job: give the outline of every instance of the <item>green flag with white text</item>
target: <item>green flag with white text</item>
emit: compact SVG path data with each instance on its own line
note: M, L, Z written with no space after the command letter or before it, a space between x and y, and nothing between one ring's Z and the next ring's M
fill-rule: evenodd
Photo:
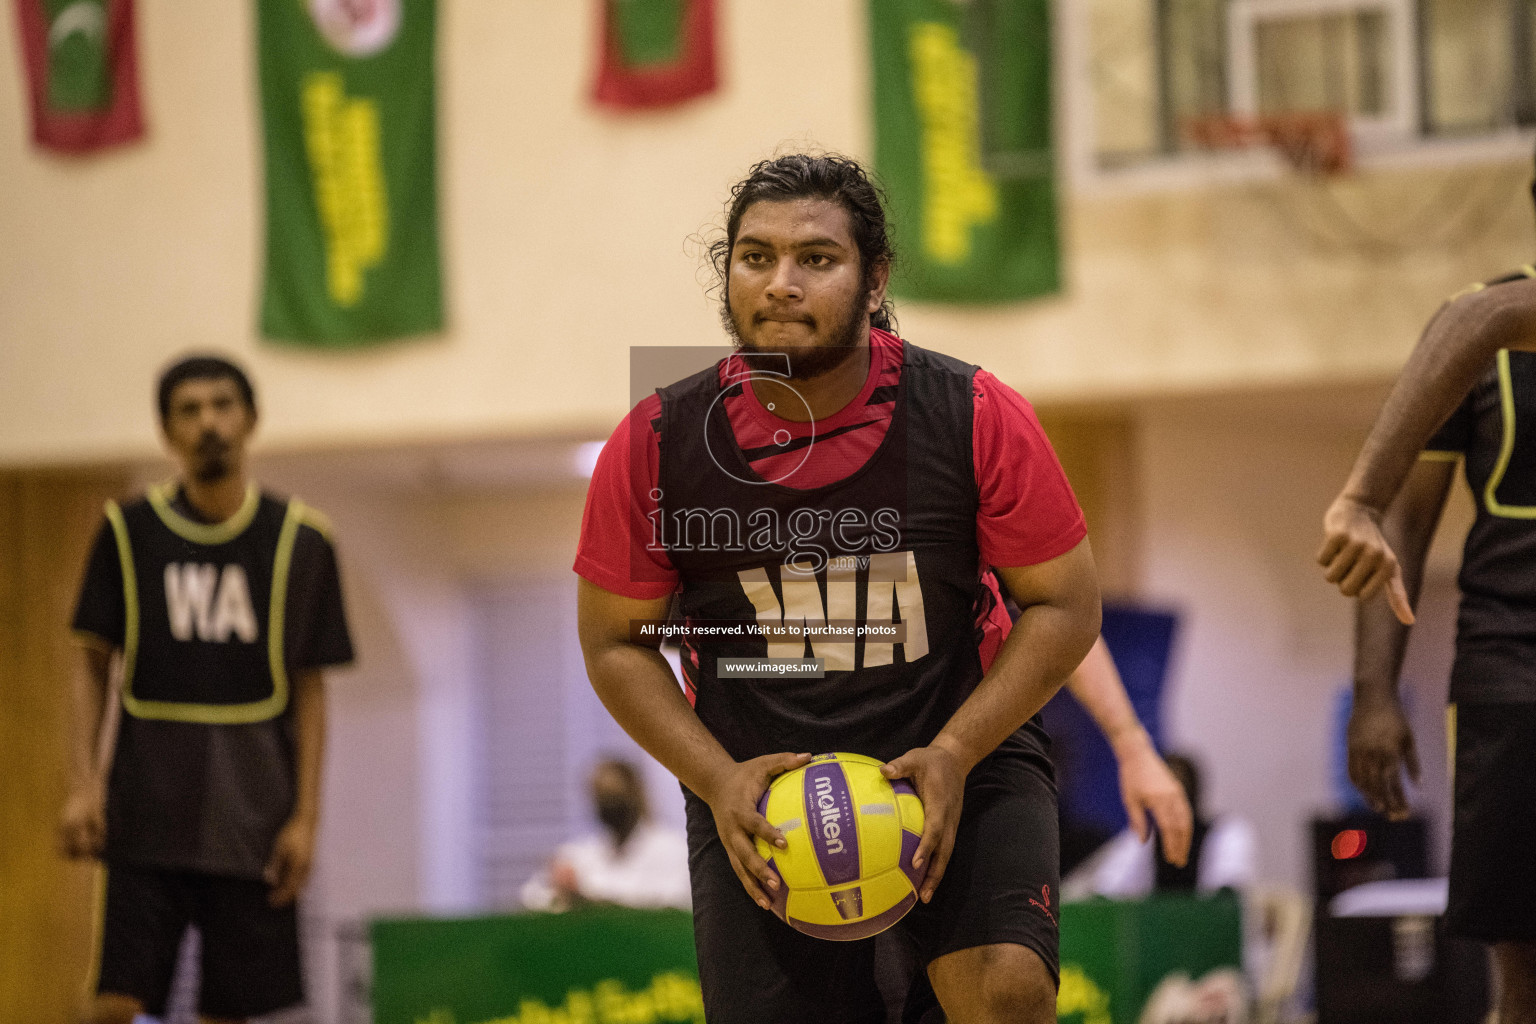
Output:
M877 169L890 197L892 231L899 258L891 289L900 296L923 301L978 304L1013 301L1056 292L1060 283L1051 117L1050 0L870 0Z
M443 323L435 187L435 0L258 0L259 70L266 152L267 237L261 328L266 337L321 346L344 346L440 330Z

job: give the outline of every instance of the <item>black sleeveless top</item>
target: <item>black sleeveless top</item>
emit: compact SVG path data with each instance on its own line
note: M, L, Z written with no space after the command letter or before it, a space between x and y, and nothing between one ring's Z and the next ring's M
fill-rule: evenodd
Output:
M735 440L721 398L731 389L747 386L742 377L722 383L716 366L661 390L659 535L681 579L680 610L690 629L683 660L685 682L698 717L738 761L780 751L848 751L887 760L930 742L981 681L978 620L993 597L983 584L975 528L979 499L972 458L972 378L977 368L907 343L893 418L883 442L861 468L845 479L815 489L796 489L758 479ZM1042 752L1044 735L1033 721L1005 741L1004 748ZM822 675L765 673L775 664L795 669L799 659L819 659ZM756 677L734 676L730 661L748 659ZM769 636L753 634L752 626L797 628Z
M296 791L294 717L288 696L291 673L352 660L335 556L325 518L299 501L262 493L252 486L239 512L223 523L204 523L173 489L153 487L143 500L120 505L111 501L90 559L74 621L76 631L123 651L123 706L108 783L106 857L109 862L259 879L277 833L291 813Z
M1536 352L1501 350L1476 384L1425 447L1425 458L1464 456L1464 473L1476 506L1476 518L1466 538L1458 580L1460 592L1456 653L1449 693L1450 700L1461 703L1536 702ZM1529 266L1468 291L1536 277L1536 267Z
M242 508L226 523L203 524L180 515L159 489L125 508L109 503L107 514L117 538L122 565L126 608L123 705L135 717L218 724L250 723L275 718L287 708L289 689L284 649L288 581L304 506L296 500L282 501L254 490Z

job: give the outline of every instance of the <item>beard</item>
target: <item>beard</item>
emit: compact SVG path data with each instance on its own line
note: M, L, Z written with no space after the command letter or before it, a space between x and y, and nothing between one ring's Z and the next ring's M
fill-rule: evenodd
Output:
M230 453L231 446L216 434L207 433L200 439L196 449L196 459L192 474L199 482L207 484L216 483L229 475L233 469Z
M730 308L727 296L725 323L738 351L750 353L784 355L788 359L790 380L807 381L824 375L840 367L855 353L866 334L862 313L863 295L854 297L837 322L831 324L825 342L801 346L775 347L761 346L747 338L740 319ZM806 318L813 331L820 325L814 318Z

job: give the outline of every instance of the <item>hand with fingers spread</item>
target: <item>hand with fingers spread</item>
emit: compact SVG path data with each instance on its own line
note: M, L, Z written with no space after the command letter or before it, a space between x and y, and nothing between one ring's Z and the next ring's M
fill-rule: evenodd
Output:
M1156 825L1160 836L1163 856L1171 864L1181 867L1187 863L1193 832L1191 807L1183 787L1148 741L1142 750L1121 760L1119 771L1120 792L1132 830L1144 844L1149 834L1148 816Z
M965 782L968 770L958 755L946 747L936 742L925 747L914 748L884 766L880 771L889 780L909 778L923 804L924 825L922 837L912 862L913 869L925 869L918 898L928 903L943 878L951 854L963 804Z
M1368 599L1385 587L1388 600L1394 614L1403 624L1413 624L1414 616L1398 559L1383 535L1380 526L1381 513L1341 493L1331 504L1324 517L1325 540L1317 556L1317 562L1325 567L1325 578L1347 596Z
M772 908L769 894L781 886L779 878L757 851L754 840L759 838L775 848L783 849L788 847L784 837L758 810L758 802L774 776L807 764L812 755L781 753L762 756L736 764L716 779L708 794L701 794L712 810L717 830L735 873L750 897L765 910Z
M1348 766L1350 778L1372 809L1394 820L1403 820L1410 812L1402 782L1402 768L1416 784L1419 778L1419 766L1413 735L1400 705L1395 699L1361 700L1357 698L1348 726Z

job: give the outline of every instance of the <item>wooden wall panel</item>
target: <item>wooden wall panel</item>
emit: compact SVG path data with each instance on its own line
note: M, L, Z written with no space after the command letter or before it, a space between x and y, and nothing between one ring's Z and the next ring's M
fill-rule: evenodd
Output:
M66 791L70 705L69 682L74 648L69 638L68 623L88 548L101 517L102 501L121 493L127 481L121 473L96 471L0 473L0 751L5 756L0 774L0 1024L73 1024L93 954L96 868L64 860L58 853L54 830Z
M1083 508L1099 573L1101 588L1106 598L1129 599L1138 595L1140 584L1141 503L1138 491L1134 421L1128 415L1064 413L1041 410L1040 419Z

